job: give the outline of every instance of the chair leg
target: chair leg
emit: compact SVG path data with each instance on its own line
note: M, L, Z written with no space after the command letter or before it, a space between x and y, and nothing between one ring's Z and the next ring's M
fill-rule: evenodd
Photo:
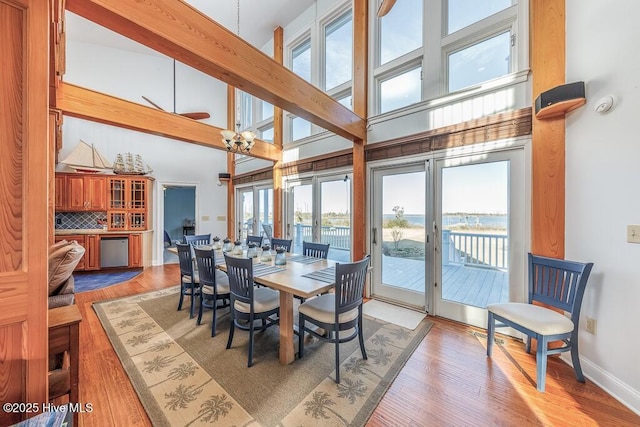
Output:
M201 292L200 297L200 303L198 311L197 325L200 325L201 323L202 316L203 312L203 296Z
M545 391L546 374L547 358L547 347L548 343L545 337L544 336L537 338L536 366L537 365L537 389L540 393Z
M195 315L194 310L195 306L194 302L195 292L195 285L191 283L190 305L190 318L193 318Z
M364 360L367 360L367 356L364 344L364 337L362 321L362 314L360 311L360 314L358 328L359 339L361 352Z
M300 360L303 356L304 350L304 322L305 322L303 314L299 314L298 331L298 341L299 345L298 350L298 357Z
M184 284L181 284L181 287L179 301L177 311L180 311L182 308L184 297L185 288L184 290Z
M229 335L227 344L226 349L230 349L232 344L234 334L235 326L235 318L233 314L233 309L231 313L231 317L230 322L231 320Z
M251 367L253 363L253 359L254 337L254 319L250 317L249 332L249 340L248 361L248 367Z
M212 311L213 311L212 316L212 329L211 336L214 337L216 336L217 320L217 309L216 304L217 306L217 300L214 299L214 301Z
M492 353L492 350L494 342L495 327L494 316L492 312L488 310L488 317L487 340L487 348L486 352L488 357L491 357Z
M334 333L335 345L335 360L336 378L335 382L339 384L340 382L339 366L340 362L339 353L339 331L335 329Z
M530 353L531 349L531 337L529 336L526 337L525 345L525 349L526 353Z
M582 371L579 357L578 344L578 340L577 333L574 332L570 340L571 350L571 354L572 362L576 377L579 382L585 383L585 379Z

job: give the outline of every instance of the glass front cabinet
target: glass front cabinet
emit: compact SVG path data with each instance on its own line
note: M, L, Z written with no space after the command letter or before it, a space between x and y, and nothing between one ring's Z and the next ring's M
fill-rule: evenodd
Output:
M113 177L109 177L108 186L108 229L113 230L147 230L149 222L149 211L148 213L150 179L136 176L117 176Z

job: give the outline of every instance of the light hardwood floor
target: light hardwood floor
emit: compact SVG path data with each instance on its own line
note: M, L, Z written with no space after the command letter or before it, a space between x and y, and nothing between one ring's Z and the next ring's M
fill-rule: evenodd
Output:
M485 355L485 340L481 335L484 331L441 319L430 317L434 325L387 392L369 421L369 426L492 426L498 425L597 426L640 426L640 418L587 379L586 385L576 382L572 368L555 358L549 360L546 393L537 393L535 386L535 357L524 352L522 343L509 339L504 339L504 345L494 347L494 358L488 359ZM131 281L99 290L77 294L76 300L83 317L80 327L80 398L83 403L93 403L93 412L80 414L80 426L150 426L150 422L91 306L93 302L172 286L178 283L178 265L172 264L148 269Z

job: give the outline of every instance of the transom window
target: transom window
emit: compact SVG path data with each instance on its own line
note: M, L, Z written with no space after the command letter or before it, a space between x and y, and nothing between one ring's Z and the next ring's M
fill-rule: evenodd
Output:
M330 23L325 27L324 60L324 85L325 91L329 91L344 83L349 82L352 78L353 42L352 31L353 27L352 22L351 11L349 11Z

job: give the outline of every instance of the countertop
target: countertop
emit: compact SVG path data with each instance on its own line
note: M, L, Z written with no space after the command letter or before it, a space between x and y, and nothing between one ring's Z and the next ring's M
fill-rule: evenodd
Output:
M126 231L122 230L118 231L112 231L101 229L55 229L55 236L74 235L93 235L98 234L102 235L107 234L115 234L119 235L126 234L130 234L149 233L154 231L152 230L148 230L132 231L130 230Z

